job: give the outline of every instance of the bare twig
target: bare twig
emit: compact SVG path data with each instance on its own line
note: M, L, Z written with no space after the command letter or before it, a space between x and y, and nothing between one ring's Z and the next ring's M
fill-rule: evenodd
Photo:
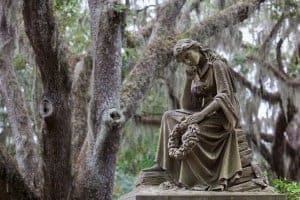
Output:
M285 73L284 70L284 66L282 61L281 52L281 47L284 41L282 37L278 42L276 48L276 58L279 70L283 73Z

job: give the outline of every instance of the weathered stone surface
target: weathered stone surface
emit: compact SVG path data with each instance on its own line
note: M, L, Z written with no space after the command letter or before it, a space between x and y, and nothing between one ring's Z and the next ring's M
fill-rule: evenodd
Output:
M260 199L267 200L287 200L286 195L280 195L275 193L263 192L214 192L192 191L183 189L171 190L161 190L156 186L149 186L147 187L140 187L125 196L121 197L121 200L262 200Z
M230 186L236 185L252 180L255 176L252 170L252 167L250 166L243 168L243 170L241 178L235 181L234 183L230 184Z
M235 186L229 187L228 190L230 192L242 192L249 191L254 189L258 189L262 190L262 187L251 180L250 181L240 184L239 184Z
M243 142L238 144L239 146L239 152L245 151L245 150L249 149L249 146L247 142Z
M145 185L158 185L162 183L163 182L170 180L170 175L165 171L156 171L146 172L142 171L139 175L139 176L136 182L136 186Z
M247 142L246 135L241 129L237 129L239 130L236 130L237 137L238 139L238 143L240 143Z
M241 154L240 157L241 155L241 160L242 166L243 168L249 166L250 166L252 159L253 154L252 156L252 150L249 151L247 150L246 149L245 153Z

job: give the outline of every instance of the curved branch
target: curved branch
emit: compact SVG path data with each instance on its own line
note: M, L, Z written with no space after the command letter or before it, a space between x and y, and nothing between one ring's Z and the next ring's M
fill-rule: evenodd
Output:
M281 52L281 48L284 41L282 37L278 42L276 48L276 58L279 70L283 73L284 73L284 66L282 61Z
M259 88L255 86L249 81L244 77L237 72L235 72L232 68L231 70L232 72L236 78L237 82L238 81L252 92L252 93L257 95L261 97L262 99L267 101L272 104L276 104L281 102L280 94L278 92L274 93L269 92L265 90L261 87L262 88Z
M258 58L254 56L248 56L246 57L249 61L253 61L259 64L259 66L260 66L269 70L280 80L287 84L288 85L292 87L299 87L300 85L300 80L298 79L293 79L289 77L289 76L278 69L278 67L274 67L274 66L268 63L267 63L262 59Z
M284 21L285 17L285 16L283 13L277 22L273 27L271 31L264 41L261 47L261 50L262 54L266 55L267 51L269 48L270 44L272 40L276 35L279 31Z

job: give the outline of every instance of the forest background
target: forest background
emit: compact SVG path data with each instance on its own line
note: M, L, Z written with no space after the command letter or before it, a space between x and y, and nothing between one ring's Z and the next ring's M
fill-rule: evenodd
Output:
M189 0L185 1L147 0L108 1L60 0L40 2L30 1L23 3L3 0L1 4L0 89L0 125L1 159L7 162L7 155L14 158L22 180L38 196L61 198L69 193L64 191L54 194L58 190L72 191L79 196L84 192L79 189L90 170L82 166L98 155L103 158L95 161L101 173L110 172L107 180L111 188L107 188L103 199L109 199L112 192L114 200L133 189L137 175L141 169L150 167L154 161L161 117L164 111L180 108L180 96L182 92L185 75L184 67L173 60L171 49L178 39L189 37L198 40L227 59L237 80L237 96L241 105L242 126L254 151L254 161L260 164L271 181L279 190L290 193L290 199L297 198L300 192L300 143L300 2L296 0L253 0L249 1L227 0ZM69 139L59 145L69 144L72 154L69 159L60 155L64 148L46 152L57 145L50 142L51 138L57 143L65 133L50 137L46 135L51 123L63 124L52 131L59 132L63 129L67 130ZM62 178L67 182L73 179L80 184L64 189L52 185L51 173L63 168L70 177ZM54 121L48 120L56 106L51 95L58 91L73 99L71 105L67 110L69 103L63 104L63 108ZM104 150L111 144L104 141L97 149L97 134L94 143L88 140L90 132L103 134L103 130L118 138L110 141L113 146L111 153ZM44 180L38 180L31 175L40 173L29 167L31 162L41 166L40 162L27 161L34 155L40 155L44 160L44 164L41 168L45 176ZM113 121L112 129L106 129L97 120L106 122L97 111L106 108ZM83 188L99 187L96 180L91 180L91 185L84 183ZM59 70L47 70L58 59ZM67 70L71 81L69 86L59 88L70 80L64 76ZM113 36L111 41L105 42L101 34ZM89 154L87 146L91 144L96 150ZM43 17L39 18L39 11L32 6L37 4ZM41 189L48 184L53 187L46 191ZM5 173L2 181L10 184ZM41 29L31 22L35 20L39 23ZM112 170L105 171L104 160L108 162L106 167ZM0 164L0 169L5 171L8 167ZM92 199L104 191L95 191L95 195ZM66 126L65 119L69 119L70 124ZM101 66L101 54L105 67ZM42 37L51 33L48 39ZM100 95L108 97L104 101ZM96 71L97 67L105 71ZM8 41L6 35L13 39ZM60 163L59 168L54 163ZM84 157L90 158L87 162ZM63 164L67 160L68 165Z

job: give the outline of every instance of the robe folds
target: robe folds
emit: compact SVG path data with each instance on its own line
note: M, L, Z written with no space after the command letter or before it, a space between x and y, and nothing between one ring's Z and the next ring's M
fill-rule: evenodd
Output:
M187 186L202 186L213 187L221 184L226 187L228 180L241 176L242 170L241 162L238 147L238 143L235 129L239 127L239 105L234 94L235 88L232 75L227 64L220 60L217 60L212 63L208 63L193 81L191 88L193 96L192 102L196 104L194 110L188 110L184 109L169 111L165 112L162 119L156 161L162 168L168 170L175 180ZM216 101L219 105L219 109L205 117L198 125L200 130L199 141L190 153L182 160L178 160L169 157L168 150L168 138L174 126L187 116L200 111L211 103L212 101Z

